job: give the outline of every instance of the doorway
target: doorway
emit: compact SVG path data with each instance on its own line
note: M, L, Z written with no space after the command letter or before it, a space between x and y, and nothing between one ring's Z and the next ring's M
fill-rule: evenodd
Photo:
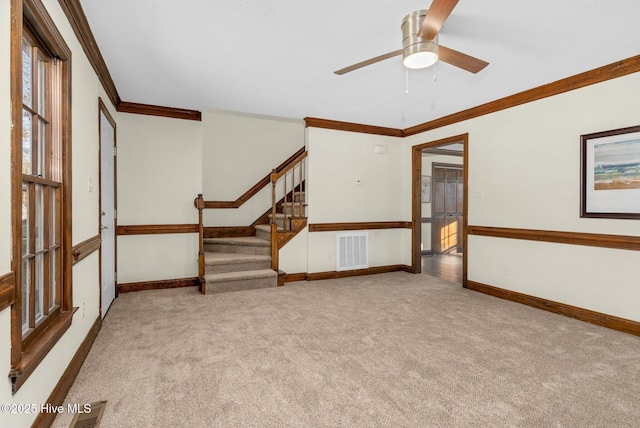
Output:
M412 192L413 198L412 272L419 273L424 272L466 286L467 270L466 244L467 240L467 192L468 172L467 158L468 133L453 137L414 146L412 154L413 187Z
M116 124L113 118L109 113L101 99L99 99L99 123L100 167L99 187L100 191L100 233L101 237L100 260L100 275L101 279L100 300L101 315L103 319L116 296L116 243L115 239L116 221L115 173L116 157Z

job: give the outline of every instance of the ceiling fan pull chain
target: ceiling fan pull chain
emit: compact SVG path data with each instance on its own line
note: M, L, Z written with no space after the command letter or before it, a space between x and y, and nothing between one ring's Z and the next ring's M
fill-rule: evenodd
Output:
M408 68L405 67L405 87L406 85L405 91L405 95L408 95L409 93L409 79Z
M437 61L434 65L433 70L433 80L434 82L437 81Z

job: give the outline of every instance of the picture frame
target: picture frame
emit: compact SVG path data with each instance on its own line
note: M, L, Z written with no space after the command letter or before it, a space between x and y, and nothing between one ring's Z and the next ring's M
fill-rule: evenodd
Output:
M640 219L640 126L630 127L589 134L581 135L581 182L580 217L593 218Z
M422 176L421 197L421 202L424 203L430 203L431 201L431 176L425 175Z

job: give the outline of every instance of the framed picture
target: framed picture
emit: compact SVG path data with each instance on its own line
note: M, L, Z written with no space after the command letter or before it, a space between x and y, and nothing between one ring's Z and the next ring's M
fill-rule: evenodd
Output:
M581 136L581 217L633 219L640 219L640 126L589 134Z
M422 178L422 183L421 202L424 203L430 203L431 201L431 176L423 175Z

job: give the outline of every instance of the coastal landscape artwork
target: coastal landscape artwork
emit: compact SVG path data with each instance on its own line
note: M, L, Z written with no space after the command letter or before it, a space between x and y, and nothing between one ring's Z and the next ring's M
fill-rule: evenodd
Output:
M580 217L630 219L640 219L640 126L631 127L581 135L581 146Z
M594 145L594 190L611 190L634 189L640 189L640 139L628 140Z

